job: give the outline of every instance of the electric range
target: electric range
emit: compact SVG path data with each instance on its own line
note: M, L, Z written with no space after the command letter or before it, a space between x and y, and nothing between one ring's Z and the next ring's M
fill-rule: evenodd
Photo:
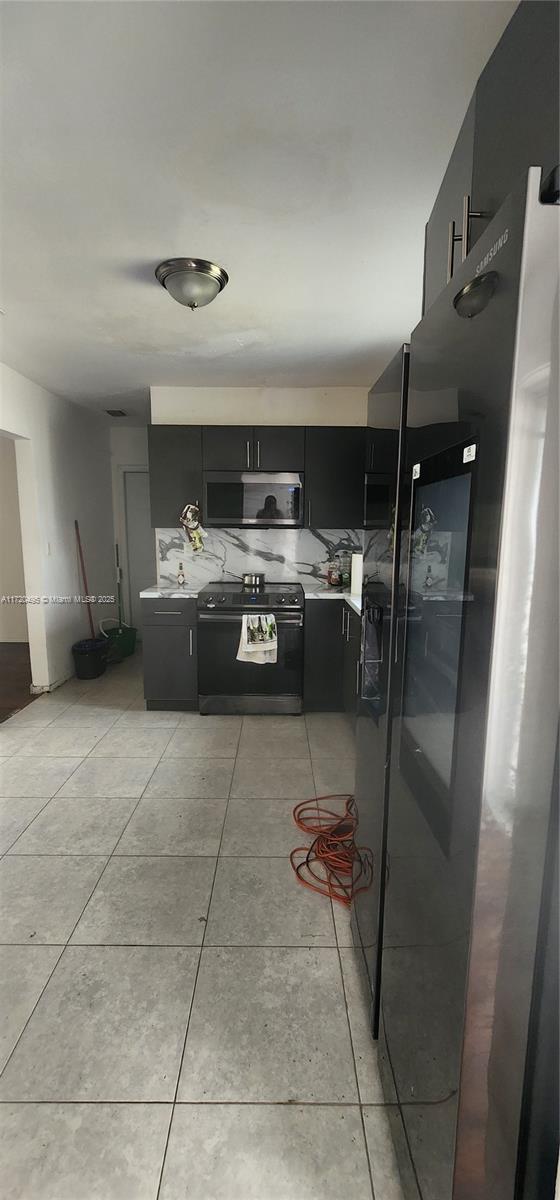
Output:
M268 583L260 588L249 588L237 583L219 581L205 586L198 595L198 655L199 709L200 713L297 714L303 711L303 642L304 592L300 584ZM274 615L277 627L277 662L262 664L240 661L237 657L244 614L249 612Z

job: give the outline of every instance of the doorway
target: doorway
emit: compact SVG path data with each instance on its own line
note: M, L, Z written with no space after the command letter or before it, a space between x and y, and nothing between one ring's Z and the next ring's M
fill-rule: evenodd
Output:
M26 605L13 598L25 596L25 585L15 446L14 440L7 436L0 436L0 673L0 722L32 701L29 638Z

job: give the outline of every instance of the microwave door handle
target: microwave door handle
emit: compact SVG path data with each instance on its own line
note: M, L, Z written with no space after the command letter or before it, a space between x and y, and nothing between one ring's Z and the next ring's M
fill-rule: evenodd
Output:
M246 442L246 463L247 469L250 469L251 464L250 459L250 442L249 438Z

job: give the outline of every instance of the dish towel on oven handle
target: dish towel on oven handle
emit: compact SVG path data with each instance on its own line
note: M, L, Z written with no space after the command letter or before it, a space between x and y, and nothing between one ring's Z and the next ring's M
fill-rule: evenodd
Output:
M278 646L276 618L270 614L261 614L252 613L243 615L240 640L237 655L237 660L262 665L269 663L273 664L277 663L277 652Z

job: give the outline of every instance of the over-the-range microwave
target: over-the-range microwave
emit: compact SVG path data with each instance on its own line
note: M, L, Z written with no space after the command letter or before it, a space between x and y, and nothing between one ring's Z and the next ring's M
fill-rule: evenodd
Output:
M242 526L265 527L301 527L303 523L303 473L266 472L206 471L203 476L204 498L204 522L207 526L236 527Z

